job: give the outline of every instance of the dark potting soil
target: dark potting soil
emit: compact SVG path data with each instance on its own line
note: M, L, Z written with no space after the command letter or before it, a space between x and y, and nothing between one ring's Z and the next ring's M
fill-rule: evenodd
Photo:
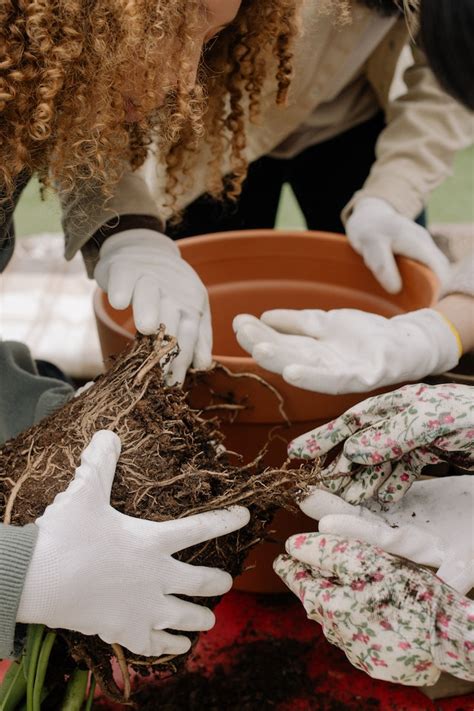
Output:
M159 684L146 686L135 697L137 708L144 711L269 711L281 708L288 710L292 708L308 711L376 711L380 707L377 699L356 699L349 703L332 698L325 692L317 692L318 679L310 676L307 670L306 656L312 644L289 638L280 639L270 638L236 645L232 650L232 661L230 665L217 665L210 677L202 671L181 673Z

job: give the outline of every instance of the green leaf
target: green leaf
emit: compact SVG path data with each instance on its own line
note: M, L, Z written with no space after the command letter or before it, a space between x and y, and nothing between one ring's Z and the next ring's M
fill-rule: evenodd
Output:
M32 711L41 711L41 702L44 683L47 671L48 663L52 648L56 638L56 632L49 631L46 635L39 655L33 692L32 707Z
M0 687L0 711L14 711L25 696L26 692L26 680L24 676L23 666L23 662L13 662L7 671Z
M24 657L25 670L24 671L27 684L27 711L33 711L33 691L37 665L42 643L45 628L44 625L28 625L26 647Z
M61 711L80 711L85 698L89 676L89 671L87 670L76 669L71 675L61 707Z

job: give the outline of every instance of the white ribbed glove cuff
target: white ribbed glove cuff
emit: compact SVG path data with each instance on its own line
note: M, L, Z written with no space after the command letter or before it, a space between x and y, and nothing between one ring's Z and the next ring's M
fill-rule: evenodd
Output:
M40 530L36 546L27 573L18 610L17 618L19 622L43 624L47 621L54 619L54 615L57 605L58 592L60 588L60 569L57 549L50 537L45 531Z
M458 341L445 319L436 311L432 309L423 309L391 318L392 322L400 328L401 335L406 342L408 348L410 342L423 344L423 348L420 349L418 365L414 372L409 373L405 376L411 380L415 380L428 374L438 374L450 370L458 364L460 356ZM403 347L402 341L399 347ZM410 364L414 364L411 359Z
M162 249L164 253L181 257L178 246L172 239L161 233L149 229L142 228L133 230L133 239L131 239L131 231L129 230L115 234L107 239L102 246L100 252L100 259L112 253L132 251L134 254L142 248L149 249L151 245L155 251L157 248Z

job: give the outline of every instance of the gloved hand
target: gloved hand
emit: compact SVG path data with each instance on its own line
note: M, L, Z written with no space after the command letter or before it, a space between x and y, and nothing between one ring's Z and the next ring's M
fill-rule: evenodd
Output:
M100 251L100 258L94 272L94 277L101 288L107 292L110 303L115 309L124 309L132 303L135 325L141 333L150 334L156 331L162 322L166 327L167 333L177 338L180 349L179 355L171 364L166 379L170 384L183 382L188 367L193 363L194 367L201 369L209 368L212 362L212 331L210 310L207 290L193 268L181 258L178 246L169 238L151 230L137 229L116 234L106 240Z
M320 473L324 486L350 503L357 504L374 496L384 503L399 501L428 464L448 462L467 470L474 470L474 389L468 386L453 384L430 386L421 384L406 386L395 391L370 398L358 404L333 421L297 438L290 443L288 451L291 458L314 458L326 453L339 444L344 443L343 451Z
M93 380L87 382L76 390L73 395L73 398L76 398L80 396L85 392L86 392L94 385L94 381Z
M208 609L175 596L213 596L225 594L232 585L231 576L220 570L186 564L172 557L178 551L239 529L249 521L248 509L240 507L195 515L182 519L159 523L137 519L121 514L110 506L110 495L120 451L120 439L110 431L97 432L83 453L74 479L65 492L59 494L36 522L39 533L21 597L17 620L26 623L42 623L52 628L72 629L88 635L97 634L107 643L119 643L135 654L150 656L185 653L190 647L190 640L185 636L166 633L165 628L186 631L211 629L215 621L214 614Z
M474 680L474 603L458 594L429 572L405 563L377 548L362 542L332 535L309 533L291 537L285 545L289 555L278 556L274 564L275 571L302 602L309 618L321 624L326 638L342 650L353 665L375 678L407 685L423 686L435 684L442 670L464 679Z
M422 262L436 273L442 285L446 282L449 274L449 261L436 245L427 230L399 213L385 200L373 197L360 199L346 223L346 235L353 249L362 256L366 265L385 290L390 293L398 293L402 287L402 281L393 255L401 255Z
M462 350L453 331L445 318L432 309L424 309L390 318L351 309L326 311L317 310L274 310L263 313L260 320L250 315L242 314L234 318L233 326L238 342L262 368L282 375L285 381L299 388L330 394L365 392L375 388L408 380L415 380L450 369L458 363Z
M388 508L373 500L367 502L362 506L354 506L326 491L316 489L299 505L304 513L319 522L318 531L361 540L379 546L387 552L420 564L436 568L438 577L462 594L467 594L474 585L474 477L467 475L449 477L414 483L411 489L401 501Z

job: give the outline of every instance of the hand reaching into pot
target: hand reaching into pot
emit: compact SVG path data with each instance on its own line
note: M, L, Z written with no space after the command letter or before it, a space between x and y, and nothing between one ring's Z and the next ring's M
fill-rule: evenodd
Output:
M21 597L17 617L18 622L45 624L52 628L72 629L88 635L97 634L107 643L119 643L135 654L150 656L186 653L192 642L184 635L167 633L166 628L182 632L212 629L215 621L214 614L207 608L182 599L176 596L202 597L222 595L231 588L233 578L224 571L180 562L172 556L178 551L237 530L249 522L248 510L239 506L164 522L153 522L125 516L110 506L110 496L121 445L118 437L110 431L97 432L83 453L74 479L65 492L59 494L36 522L38 536Z
M395 255L401 255L422 262L436 273L442 285L449 275L449 261L437 246L426 229L398 212L385 200L374 197L359 199L346 223L347 237L351 245L362 257L366 265L385 290L390 293L399 293L402 288L402 280L395 261Z
M280 310L265 311L259 319L251 315L241 314L234 319L233 326L239 345L249 353L262 368L281 375L285 381L296 387L321 393L336 394L367 392L378 387L422 378L429 374L441 373L457 365L462 351L457 337L445 317L434 309L425 309L390 318L352 309L341 309L329 311L315 310Z
M196 272L181 256L177 245L165 235L146 229L139 229L119 233L108 238L100 250L100 258L94 272L94 277L101 288L107 292L110 303L115 309L123 309L132 304L135 324L140 333L151 334L157 331L161 323L165 325L167 334L177 337L180 353L171 364L166 377L168 384L182 383L191 364L200 369L210 368L212 361L212 332L209 302L207 290Z
M463 385L453 384L430 386L421 384L406 386L392 392L369 398L358 404L336 419L293 440L287 449L291 458L314 458L327 453L337 446L343 444L343 451L321 472L324 486L350 503L356 504L374 497L385 503L395 502L401 499L428 464L448 462L467 470L474 470L474 388Z
M474 603L458 594L429 572L410 565L376 547L363 542L329 534L308 533L294 536L286 542L287 555L279 556L274 563L275 571L302 602L309 618L321 624L326 638L342 650L354 666L375 678L407 685L423 686L435 684L442 670L465 680L474 680Z

